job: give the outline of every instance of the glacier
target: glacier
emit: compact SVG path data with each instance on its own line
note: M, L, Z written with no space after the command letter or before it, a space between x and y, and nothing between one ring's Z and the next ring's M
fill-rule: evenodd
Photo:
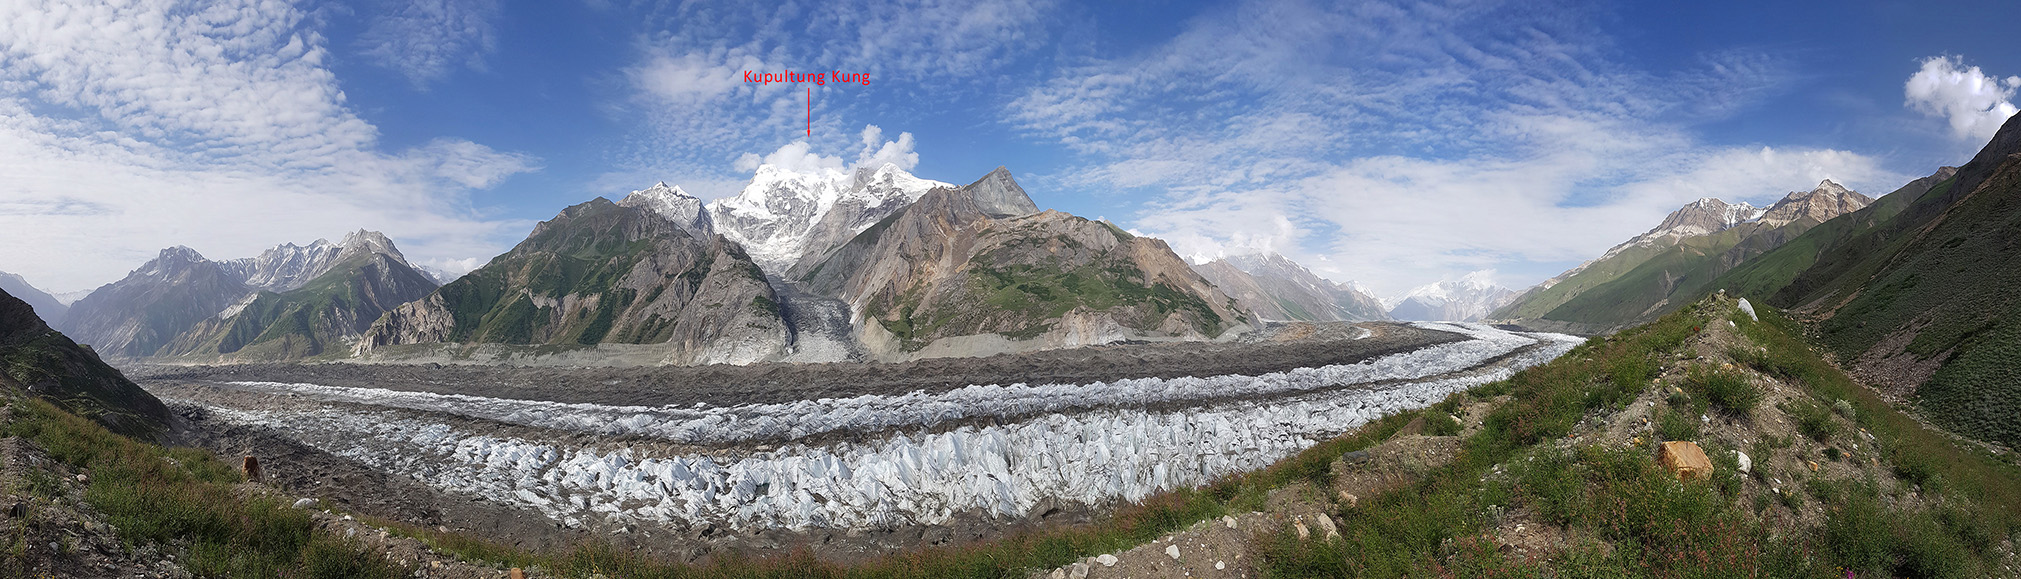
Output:
M688 408L602 406L278 383L235 383L313 401L287 410L213 407L214 417L273 429L310 446L443 489L539 511L564 525L581 529L646 521L681 529L710 524L737 529L881 528L943 523L964 512L1016 518L1058 501L1091 505L1133 500L1264 466L1384 415L1428 406L1455 391L1506 378L1522 368L1551 360L1582 341L1572 336L1511 333L1483 325L1422 323L1418 326L1464 333L1469 339L1353 364L1269 374L1128 380L1082 385L978 385L937 393L862 396L781 404ZM800 440L809 434L845 430L870 434L831 442ZM477 432L487 420L521 425L504 432ZM430 417L433 412L476 418L453 425Z

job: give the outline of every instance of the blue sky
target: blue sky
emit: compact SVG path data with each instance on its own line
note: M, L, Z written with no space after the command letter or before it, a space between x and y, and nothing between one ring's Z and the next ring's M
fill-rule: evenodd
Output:
M733 194L750 175L751 159L832 164L900 157L920 176L961 184L1005 164L1042 206L1097 217L1166 239L1188 257L1277 250L1336 280L1358 280L1386 294L1484 269L1517 289L1538 282L1656 224L1669 210L1704 195L1764 204L1828 177L1874 196L1972 155L2020 98L2021 45L1986 22L2021 22L2016 2L1433 2L812 2L808 3L425 0L414 2L134 2L111 5L32 1L0 7L0 267L56 292L110 283L167 245L188 245L218 260L364 228L387 231L414 261L456 271L479 265L565 206L666 181L708 198ZM804 86L746 85L742 70L868 72L871 84L814 87L811 138Z

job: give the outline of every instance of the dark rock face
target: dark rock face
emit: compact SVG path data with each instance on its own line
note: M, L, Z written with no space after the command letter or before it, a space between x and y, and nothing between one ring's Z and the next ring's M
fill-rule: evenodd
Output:
M694 237L688 230L644 206L624 207L601 198L565 209L554 219L543 222L511 251L417 301L397 307L372 324L360 340L359 351L406 344L453 343L588 345L603 343L668 344L671 362L750 362L775 354L786 343L786 329L779 316L777 296L742 248L720 236Z
M170 420L167 408L157 399L128 380L117 370L104 363L92 350L82 347L44 323L30 305L0 290L0 387L20 388L64 407L70 412L96 420L110 429L131 436L151 438L163 432Z
M64 329L106 356L139 357L152 355L181 334L208 318L214 317L253 292L241 279L187 247L179 246L163 250L157 257L119 281L100 288L74 304L65 320Z

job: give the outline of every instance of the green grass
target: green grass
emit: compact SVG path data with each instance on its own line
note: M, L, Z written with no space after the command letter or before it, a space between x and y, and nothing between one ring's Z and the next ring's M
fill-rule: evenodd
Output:
M206 452L186 449L168 450L121 436L39 399L21 397L13 400L14 417L6 427L7 434L32 440L54 459L91 476L83 499L106 516L124 542L187 547L187 556L179 561L200 577L353 578L403 578L409 573L366 549L314 532L309 514L261 497L243 501L231 487L240 480L236 471ZM10 559L3 564L17 568L23 562Z
M1776 500L1760 494L1744 501L1732 453L1715 443L1707 448L1717 467L1712 479L1682 483L1657 466L1647 449L1556 445L1589 410L1617 407L1643 390L1646 361L1670 354L1697 328L1731 315L1695 305L1647 325L1588 342L1559 359L1475 391L1474 396L1511 395L1513 399L1492 411L1482 430L1466 439L1460 457L1416 483L1366 499L1342 517L1343 542L1302 541L1285 531L1259 538L1264 577L1421 577L1440 576L1554 577L1842 577L1848 568L1860 576L1977 577L1997 556L1996 545L2015 531L2017 472L1998 458L1963 450L1890 408L1810 352L1779 313L1765 312L1762 323L1741 322L1741 330L1766 346L1748 365L1799 384L1815 398L1847 400L1858 422L1878 434L1891 459L1921 472L1921 480L1970 482L1944 485L1933 497L1934 509L1910 510L1837 493L1861 483L1811 478L1811 487L1827 489L1825 526L1791 533L1786 520L1760 517ZM1497 549L1491 534L1506 513L1526 508L1542 521L1571 528L1575 546L1542 559L1522 559ZM1663 408L1665 437L1696 435L1697 416L1679 412L1718 392L1721 408L1746 409L1750 395L1710 372L1686 381L1698 396L1678 399L1685 408ZM1764 465L1787 441L1763 439L1749 448L1756 465ZM1806 508L1803 493L1793 491L1776 497L1788 508Z
M1688 372L1684 388L1693 394L1705 396L1713 404L1735 414L1744 415L1751 413L1763 398L1762 392L1750 382L1749 377L1740 372L1698 365Z

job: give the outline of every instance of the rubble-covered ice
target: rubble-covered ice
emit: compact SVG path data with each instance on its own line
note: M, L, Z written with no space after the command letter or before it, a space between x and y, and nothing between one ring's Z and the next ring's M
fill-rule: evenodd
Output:
M429 412L481 413L509 409L521 424L584 431L599 407L437 396L444 406L427 407L406 392L383 398L345 396L300 385L285 386L323 399L412 408L375 410L351 404L316 404L290 411L217 408L215 416L275 429L312 446L442 488L539 510L569 526L642 520L682 526L705 523L740 528L868 528L941 523L964 511L1011 517L1026 515L1048 499L1086 504L1140 499L1154 492L1202 484L1222 475L1256 469L1380 416L1429 405L1452 392L1506 377L1518 369L1553 359L1578 343L1576 338L1544 334L1519 335L1470 324L1450 327L1475 339L1358 364L1268 375L1120 381L1090 386L1101 401L1068 401L1051 386L970 387L936 395L866 397L809 404L768 405L762 412L709 414L715 418L655 414L669 409L645 409L622 433L675 433L689 441L744 440L753 435L717 436L710 431L767 432L810 427L793 413L803 411L856 428L908 427L864 442L792 443L771 451L657 455L616 444L575 445L480 433L426 419ZM942 420L977 415L956 410L959 404L991 405L994 401L1024 409L1025 420L937 429ZM1144 410L1146 403L1196 399L1207 402L1175 411ZM1328 388L1325 379L1347 380L1333 385L1397 379L1378 388ZM898 420L873 416L877 412L908 412L907 403L935 407ZM1489 369L1453 374L1539 341ZM1212 394L1230 389L1279 395L1255 399ZM664 420L684 421L679 429L655 429ZM527 418L538 408L550 418ZM1018 414L989 409L984 415Z
M1420 323L1419 327L1465 334L1473 339L1378 358L1360 363L1297 369L1257 376L1229 375L1202 377L1128 379L1087 384L974 385L938 393L918 391L900 395L871 395L725 407L623 406L510 399L369 388L348 388L296 383L232 382L235 386L257 390L286 392L315 399L440 412L530 426L611 435L639 435L685 443L720 444L759 440L789 440L833 431L872 431L978 417L1017 418L1052 412L1284 394L1392 380L1416 379L1478 364L1536 342L1536 340L1480 324Z

